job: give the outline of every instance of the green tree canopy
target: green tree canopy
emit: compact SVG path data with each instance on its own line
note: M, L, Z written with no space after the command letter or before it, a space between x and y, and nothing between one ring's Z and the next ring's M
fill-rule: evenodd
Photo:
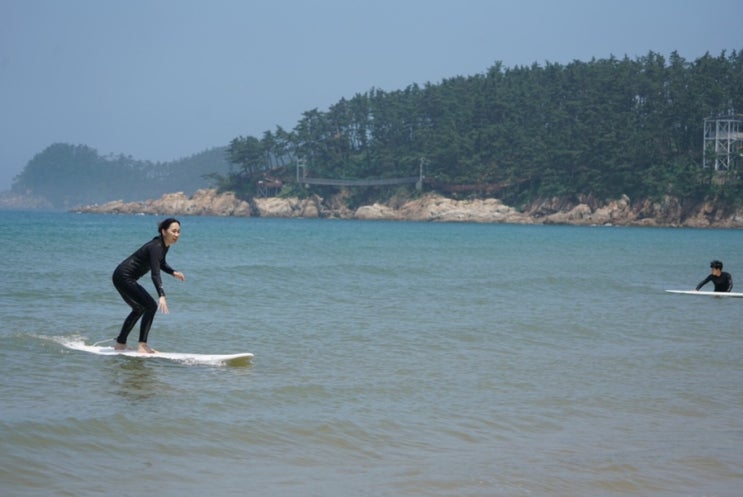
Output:
M374 88L349 100L342 99L325 111L307 110L291 132L266 133L262 139L238 138L232 142L229 160L249 174L249 182L273 167L268 158L276 155L304 161L310 176L361 179L405 177L415 174L421 159L426 159L426 176L432 186L446 191L447 185L481 185L480 192L495 184L508 188L502 194L522 201L539 196L588 194L610 198L623 194L638 197L654 197L666 194L708 196L743 201L740 176L741 162L720 181L712 181L718 173L702 167L704 118L743 109L743 54L735 51L714 56L708 54L690 63L674 52L668 60L653 51L633 60L627 57L505 68L498 62L482 74L445 79L438 84L414 85L392 92ZM247 178L232 178L237 183Z

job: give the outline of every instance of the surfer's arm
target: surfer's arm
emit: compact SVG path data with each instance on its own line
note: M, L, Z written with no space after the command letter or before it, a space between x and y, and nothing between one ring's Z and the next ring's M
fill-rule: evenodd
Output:
M185 281L185 275L180 271L174 270L167 262L164 257L160 265L161 270L167 274L172 276L181 281Z
M160 265L160 269L167 274L172 275L176 272L167 262L164 258Z
M160 298L161 297L165 297L165 293L163 287L161 276L162 261L164 258L162 245L159 243L152 243L150 247L149 254L150 272L152 281Z
M708 275L707 277L696 286L695 290L698 291L705 285L712 280L712 275Z

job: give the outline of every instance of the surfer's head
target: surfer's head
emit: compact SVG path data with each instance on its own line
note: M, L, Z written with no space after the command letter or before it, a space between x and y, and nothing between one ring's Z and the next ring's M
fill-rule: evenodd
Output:
M180 236L181 228L180 223L177 219L173 218L167 218L161 222L158 226L159 231L161 235L166 246L169 246L177 242Z
M721 276L723 266L722 262L718 260L714 260L710 262L711 274L717 277Z
M158 226L158 230L161 232L163 231L167 231L173 223L178 223L176 224L180 225L180 223L177 219L173 218L167 218L160 222Z

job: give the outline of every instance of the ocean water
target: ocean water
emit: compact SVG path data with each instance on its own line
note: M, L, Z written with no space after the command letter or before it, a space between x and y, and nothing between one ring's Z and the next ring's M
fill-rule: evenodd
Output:
M65 347L68 342L93 343L114 338L128 310L111 285L110 276L117 263L156 233L156 217L0 211L0 493L4 496L403 496L739 496L743 487L743 300L665 294L664 289L692 289L708 272L708 260L721 258L743 291L743 231L601 227L534 226L191 217L182 219L182 239L169 252L168 262L187 276L185 283L164 276L171 314L156 316L149 343L164 352L255 353L252 363L237 365L196 365L163 360L97 356Z

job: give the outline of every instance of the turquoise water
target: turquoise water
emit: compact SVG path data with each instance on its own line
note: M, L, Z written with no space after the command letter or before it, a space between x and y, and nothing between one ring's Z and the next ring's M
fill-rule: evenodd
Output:
M743 329L743 300L669 295L665 288L690 289L708 273L708 260L720 257L743 289L743 230L717 230L445 224L232 218L184 218L182 240L168 253L169 264L185 273L187 280L164 279L171 314L156 316L149 344L164 351L219 353L254 352L252 364L239 366L192 365L162 360L97 356L64 348L59 341L82 340L91 343L113 338L128 310L109 282L115 264L156 233L156 217L0 212L0 408L0 491L7 496L350 496L738 496L743 485Z

